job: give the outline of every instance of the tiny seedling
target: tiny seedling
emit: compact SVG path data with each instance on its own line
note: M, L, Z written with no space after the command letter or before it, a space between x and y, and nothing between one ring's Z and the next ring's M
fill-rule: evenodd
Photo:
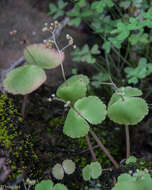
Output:
M61 164L56 164L52 169L52 173L55 178L59 180L63 179L64 175L64 173L69 175L73 173L75 170L75 163L71 160L67 159L63 161L61 166Z
M102 168L99 162L92 162L92 163L84 167L86 168L83 168L82 173L83 178L85 181L89 181L92 177L92 179L96 179L99 178L99 177L102 173Z
M35 186L35 190L68 190L66 186L64 184L58 183L54 185L52 181L50 180L42 180L40 183Z

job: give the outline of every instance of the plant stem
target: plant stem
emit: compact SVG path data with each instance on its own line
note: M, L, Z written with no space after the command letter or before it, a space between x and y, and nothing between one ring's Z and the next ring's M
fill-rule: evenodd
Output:
M92 156L93 161L96 162L97 158L96 160L96 155L95 154L92 146L88 135L85 136L90 152Z
M116 169L119 169L119 165L112 156L102 143L98 137L96 135L91 129L90 127L90 130L89 130L91 134L96 141L99 146L105 153L109 159L113 164ZM69 106L79 115L80 115L81 118L85 120L85 118L79 113L81 112L79 112L75 109L76 108L70 105ZM57 99L63 102L66 102L63 100ZM94 150L93 149L91 145L91 149L90 151ZM89 142L88 146L92 144ZM89 148L90 150L90 147Z
M117 56L121 58L122 60L123 61L128 65L130 66L131 64L127 61L128 60L124 58L114 46L111 46L112 50L117 54ZM105 42L106 40L106 38L100 34L99 35Z
M108 55L109 54L105 53L105 58L107 66L108 73L111 77L110 65L109 62Z
M128 125L125 125L126 139L126 158L128 159L130 156L130 142L129 129Z
M27 103L28 97L28 95L24 95L22 106L21 111L23 121L25 117L25 108Z
M55 29L52 33L53 40L56 48L59 54L61 61L61 65L62 75L65 82L66 80L65 73L62 61L62 53L64 53L60 50L56 41L55 33Z
M90 128L90 132L93 137L99 146L105 153L109 159L113 164L116 169L119 169L119 165L112 156L102 143L100 140L92 130Z

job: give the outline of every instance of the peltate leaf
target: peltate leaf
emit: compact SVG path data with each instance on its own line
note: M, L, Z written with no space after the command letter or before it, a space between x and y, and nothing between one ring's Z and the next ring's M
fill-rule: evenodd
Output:
M63 130L64 134L73 138L76 138L83 137L88 134L89 128L89 126L87 122L83 119L82 118L78 113L71 108L67 116L66 120L64 124L64 128Z
M83 179L86 181L90 180L92 177L92 179L96 179L101 175L102 171L102 170L101 166L99 162L92 162L89 166L88 164L85 168L84 167L82 171Z
M79 99L85 96L86 96L87 86L89 82L89 80L87 76L83 75L76 75L71 77L60 86L59 87L57 90L57 96L60 98L64 99L65 101L69 101L73 104Z
M142 177L139 184L142 186L144 186L144 188L143 189L147 190L151 190L152 184L152 179L150 174L148 173L144 173L143 179ZM143 175L143 171L142 174L140 175ZM138 174L137 173L137 175L138 175Z
M64 160L62 164L63 167L66 174L72 174L75 170L75 164L72 160L66 159L68 160Z
M82 174L83 178L85 181L89 181L91 178L91 176L90 165L87 165L84 169L83 167Z
M103 103L98 97L94 96L88 96L90 97L85 97L81 99L80 99L76 102L74 106L79 113L89 122L92 124L98 124L102 122L105 118L106 114L107 113L105 104L103 104Z
M113 190L144 190L143 186L142 186L136 182L132 181L124 181L120 183L118 183L114 186L115 187L111 189Z
M53 187L53 190L68 190L66 186L64 184L58 183Z
M52 190L53 186L53 182L50 180L42 180L40 183L35 186L35 190Z
M121 174L118 178L118 181L119 183L125 181L136 181L136 178L131 176L130 174L124 173L125 174Z
M44 44L34 44L27 46L24 50L24 55L28 63L32 64L37 65L42 68L45 69L50 69L55 68L61 64L64 58L64 54L63 53L62 57L59 55L55 49L46 48Z
M108 107L108 115L111 120L119 124L130 125L135 125L141 121L144 117L144 116L148 114L148 108L147 104L144 100L144 99L136 97L124 97L124 100L120 99Z
M102 173L102 169L100 163L98 162L93 162L90 164L91 176L93 179L97 179L101 174Z
M136 88L134 88L127 86L129 87L122 87L117 89L117 90L112 96L108 105L110 106L111 105L120 99L121 99L121 94L123 96L130 97L141 96L142 95L142 91Z
M60 165L62 164L56 164L52 169L52 173L55 178L59 180L63 179L64 175L64 171L62 166Z
M28 94L32 92L42 85L44 83L46 79L46 75L44 71L44 70L39 67L35 65L25 65L12 70L13 71L8 72L5 79L4 78L3 85L4 89L8 92L14 94L14 95L19 94L23 95Z

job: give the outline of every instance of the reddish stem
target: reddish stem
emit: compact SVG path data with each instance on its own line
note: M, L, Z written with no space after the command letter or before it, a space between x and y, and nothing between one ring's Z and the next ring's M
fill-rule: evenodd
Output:
M96 160L96 155L95 154L92 146L88 135L85 136L90 152L92 156L93 161L96 162L97 158Z
M105 153L109 159L113 164L116 169L119 169L119 165L115 160L113 157L102 143L101 141L91 129L90 128L90 132L93 137L96 141L99 146Z

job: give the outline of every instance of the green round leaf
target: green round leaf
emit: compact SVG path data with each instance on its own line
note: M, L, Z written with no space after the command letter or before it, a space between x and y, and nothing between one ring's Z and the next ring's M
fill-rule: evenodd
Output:
M102 171L102 170L101 166L99 162L92 162L89 166L88 164L85 168L84 167L82 171L83 179L86 181L90 180L92 177L92 179L96 179L101 175Z
M144 116L148 114L148 108L147 104L142 98L134 97L124 97L124 102L121 98L110 106L108 108L108 115L111 120L119 124L130 125L134 125L140 122L144 117Z
M40 183L35 186L35 190L52 190L53 186L53 182L50 180L42 180Z
M74 106L79 113L80 111L80 113L86 120L92 124L98 124L102 122L105 118L106 117L106 113L107 113L105 104L103 104L103 103L98 97L94 96L88 96L90 97L85 97L77 101Z
M59 180L63 179L64 175L64 171L62 166L60 165L62 164L56 164L52 169L52 173L55 178Z
M136 178L131 176L130 174L124 173L125 174L121 174L118 178L118 181L119 183L125 181L136 181Z
M87 122L78 115L78 113L76 113L72 108L70 109L65 122L64 124L64 128L63 130L64 134L73 138L76 138L83 137L88 134L89 128L89 126Z
M72 160L66 159L68 160L64 160L62 164L63 167L66 174L72 174L75 170L75 164Z
M128 181L124 181L120 183L117 183L114 187L114 188L111 189L113 190L144 190L143 186L142 186L136 182L130 181L132 182Z
M8 72L4 81L3 82L3 86L6 91L15 95L17 94L21 94L23 95L28 94L32 92L38 88L44 83L46 79L46 75L44 71L44 70L39 67L35 65L25 65L12 70L13 71Z
M65 101L69 101L73 104L79 99L85 96L86 96L87 86L89 82L89 80L87 76L83 75L77 75L73 76L66 81L60 86L59 87L57 90L57 96L60 98L64 99Z
M143 175L143 171L141 177L139 184L145 188L142 189L147 190L151 190L152 188L152 179L150 174L148 173L144 173L144 177Z
M90 165L87 165L84 169L83 167L82 174L83 178L85 181L89 181L91 178L91 174Z
M58 183L54 186L53 190L68 190L66 186L64 184Z
M127 86L129 87L122 87L117 89L117 90L112 96L108 105L110 106L111 105L120 99L121 99L121 96L118 94L120 94L127 97L128 95L128 97L141 96L142 95L142 91L136 88L134 88Z
M44 69L50 69L55 68L61 64L64 58L64 55L60 56L55 49L46 48L44 44L34 44L27 46L24 50L24 55L28 63L36 65Z
M92 162L90 165L91 176L93 179L97 179L101 174L102 173L102 169L100 163L98 162Z

